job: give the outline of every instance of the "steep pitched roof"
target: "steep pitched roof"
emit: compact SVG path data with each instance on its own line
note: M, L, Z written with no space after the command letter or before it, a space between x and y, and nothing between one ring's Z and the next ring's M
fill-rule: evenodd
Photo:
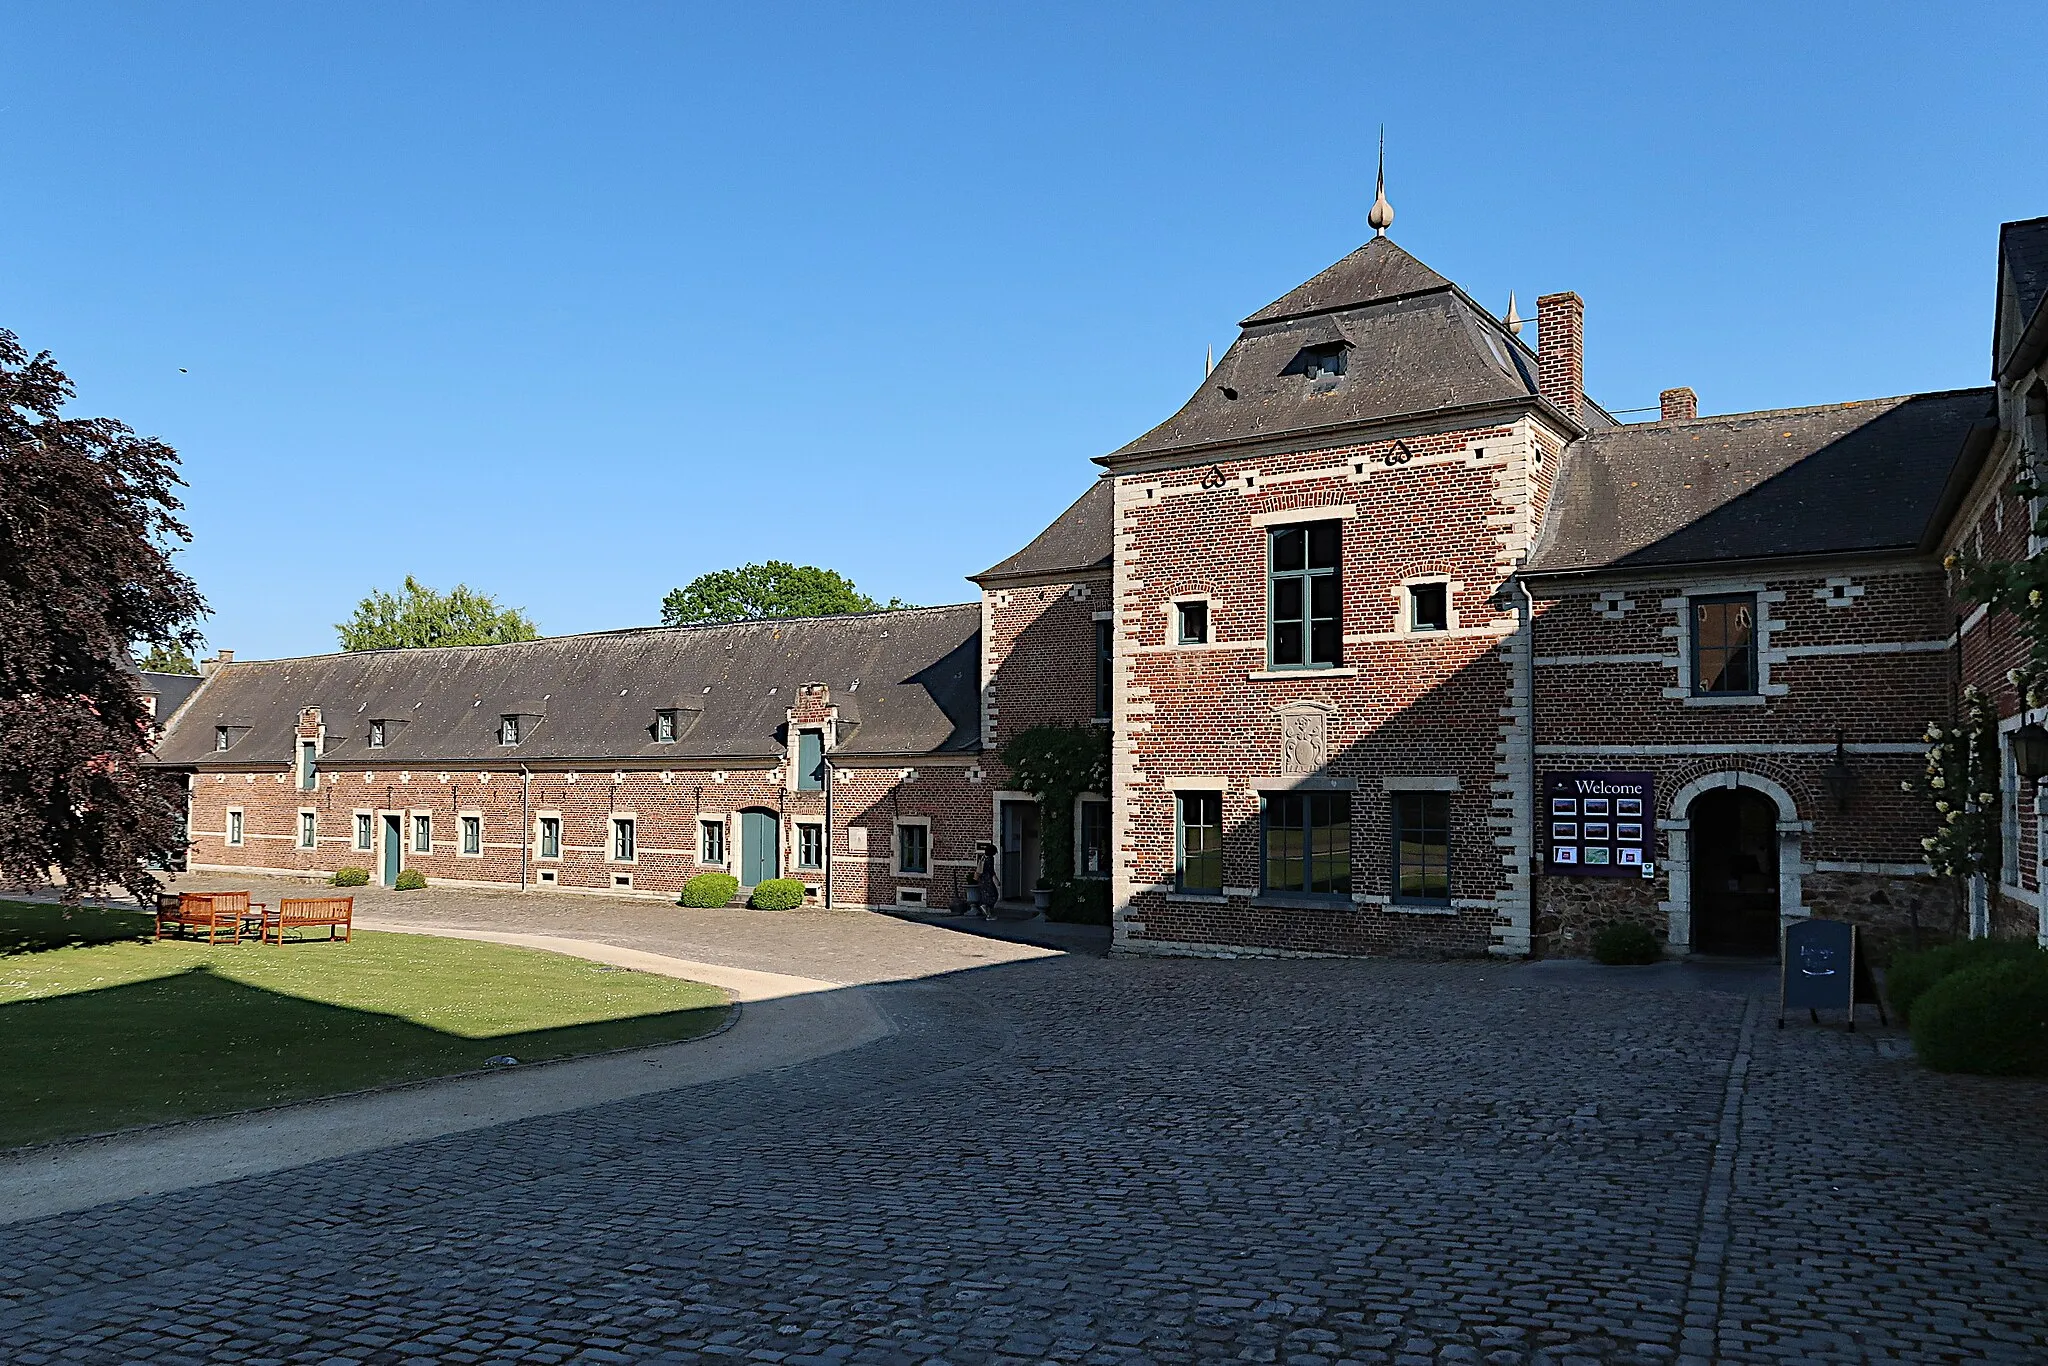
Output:
M201 676L142 670L138 670L143 691L157 697L155 715L160 723L174 715L202 682Z
M1787 410L1622 426L1590 434L1567 449L1553 494L1549 518L1526 567L1529 573L1663 566L1801 555L1912 550L1923 543L1941 510L1951 474L1973 430L1992 412L1993 390L1980 388Z
M993 579L1033 577L1072 572L1102 572L1111 568L1114 482L1106 477L1097 479L1090 488L1027 546L996 565L970 578L977 583Z
M1244 321L1241 334L1193 396L1171 418L1099 461L1110 466L1128 459L1320 432L1389 417L1535 398L1539 392L1536 355L1447 279L1384 238L1377 238ZM1317 355L1342 352L1343 373L1308 373Z
M1390 238L1377 237L1242 322L1245 327L1450 288L1451 282L1396 245Z
M158 746L156 761L174 766L289 762L300 708L319 706L328 739L322 762L404 767L440 763L530 763L567 760L671 762L773 760L781 757L779 736L800 683L826 682L841 710L841 758L975 752L979 745L979 603L953 606L716 626L623 630L493 646L365 652L222 665L173 721ZM541 717L515 747L497 744L499 717L516 711ZM674 744L654 742L654 712L671 707L681 711L682 733ZM226 753L214 752L216 726L247 728ZM369 748L369 723L389 721L384 748Z
M2043 308L2044 297L2048 297L2048 217L2004 223L2001 227L1999 252L2000 286L1994 337L1994 374L2006 375L2031 367L2037 354L2048 344L2048 311Z

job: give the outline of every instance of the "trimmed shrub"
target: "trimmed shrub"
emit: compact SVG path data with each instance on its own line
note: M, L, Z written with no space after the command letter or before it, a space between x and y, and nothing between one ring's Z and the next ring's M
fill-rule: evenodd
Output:
M788 910L801 906L805 898L805 883L795 879L778 878L765 880L756 886L749 903L752 908L766 910Z
M1985 939L1956 941L1918 952L1896 955L1884 976L1884 995L1901 1024L1910 1024L1917 1000L1940 981L1959 972L2004 961L2022 960L2040 952L2031 939Z
M427 885L427 880L418 870L408 868L399 872L393 883L394 890L415 890L424 889Z
M724 873L710 872L696 875L687 880L682 890L678 904L685 907L698 908L716 908L728 905L736 893L739 885L737 877Z
M1994 1076L2048 1077L2048 954L2036 949L2028 956L1981 963L1942 978L1917 999L1910 1033L1918 1056L1932 1070Z
M1663 959L1663 948L1654 931L1637 922L1624 921L1602 926L1591 938L1591 954L1599 963L1611 965L1641 965L1657 963Z
M369 873L366 869L351 867L337 869L330 879L330 885L338 887L347 887L366 886L369 881Z
M1046 914L1048 920L1066 923L1109 925L1110 919L1109 885L1105 881L1077 880L1053 888L1050 906Z

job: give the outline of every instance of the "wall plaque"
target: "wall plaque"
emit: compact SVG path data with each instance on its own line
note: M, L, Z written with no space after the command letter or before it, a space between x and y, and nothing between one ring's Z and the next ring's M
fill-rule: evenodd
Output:
M1281 713L1282 738L1281 771L1283 776L1306 775L1320 773L1328 764L1328 715L1320 710L1303 709Z
M1653 774L1633 771L1579 771L1544 774L1538 834L1547 875L1648 878L1654 874L1655 811Z

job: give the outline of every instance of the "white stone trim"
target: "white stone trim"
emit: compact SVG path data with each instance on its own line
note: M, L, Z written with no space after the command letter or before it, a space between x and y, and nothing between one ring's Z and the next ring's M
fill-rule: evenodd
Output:
M1253 514L1248 520L1248 525L1254 528L1303 524L1331 520L1352 520L1357 518L1358 510L1356 504L1333 504L1282 509ZM1284 477L1276 476L1274 483Z
M1769 797L1777 807L1779 912L1782 924L1809 917L1811 910L1802 903L1801 874L1807 869L1802 860L1802 837L1812 829L1812 822L1801 819L1790 793L1775 781L1752 772L1736 770L1711 773L1690 781L1671 796L1667 809L1672 814L1658 823L1667 838L1664 863L1670 898L1659 905L1668 917L1667 943L1675 953L1691 952L1692 905L1689 805L1701 794L1720 789L1748 788Z
M1230 790L1230 784L1227 778L1219 776L1169 776L1161 780L1165 789L1170 792L1186 790L1226 793Z
M1535 747L1539 757L1687 757L1739 755L1832 755L1837 747L1831 742L1796 743L1733 742L1729 743L1615 744L1543 744ZM1923 742L1851 742L1842 746L1846 753L1874 755L1921 755L1926 748Z
M1417 776L1383 775L1381 781L1382 789L1387 792L1418 791L1458 792L1463 791L1461 778L1454 776Z

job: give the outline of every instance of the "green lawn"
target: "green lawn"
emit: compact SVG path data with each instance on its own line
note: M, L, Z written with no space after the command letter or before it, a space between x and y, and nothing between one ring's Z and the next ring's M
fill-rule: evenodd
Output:
M0 1147L230 1111L480 1068L490 1057L509 1054L524 1062L696 1037L722 1024L730 1006L717 988L536 951L468 941L357 931L352 943L296 942L280 946L150 942L153 920L139 913L0 902Z

